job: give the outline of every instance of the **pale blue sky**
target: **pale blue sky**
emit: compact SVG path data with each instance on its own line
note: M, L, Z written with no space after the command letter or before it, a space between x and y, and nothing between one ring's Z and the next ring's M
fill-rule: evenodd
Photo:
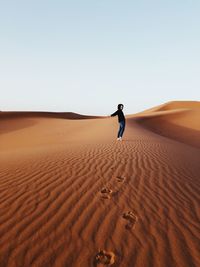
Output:
M96 0L23 0L0 0L0 110L37 110L60 111L72 111L85 114L92 114L107 115L114 111L118 103L124 103L126 114L134 113L171 100L200 100L200 0L142 0L138 1Z

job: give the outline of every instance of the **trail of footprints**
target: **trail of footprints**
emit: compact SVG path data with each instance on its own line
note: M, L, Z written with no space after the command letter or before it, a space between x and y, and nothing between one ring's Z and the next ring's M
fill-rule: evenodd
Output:
M128 211L122 215L122 218L126 220L127 221L127 225L126 223L125 228L131 230L129 229L134 229L135 227L136 222L138 221L138 217L132 211ZM103 199L111 199L111 198L115 192L111 189L107 187L103 187L100 192L102 200ZM120 183L124 183L125 181L125 177L119 176L117 176L116 179L117 182Z
M94 266L109 266L114 264L115 262L115 256L113 252L111 252L103 250L99 250L94 259ZM138 217L132 211L128 211L124 213L123 212L122 217L125 221L126 220L125 228L128 230L130 230L134 229L136 224L138 220ZM104 199L111 199L111 198L115 192L111 189L107 187L103 187L100 191L101 198ZM122 184L125 182L126 178L122 176L117 176L116 179L117 182Z

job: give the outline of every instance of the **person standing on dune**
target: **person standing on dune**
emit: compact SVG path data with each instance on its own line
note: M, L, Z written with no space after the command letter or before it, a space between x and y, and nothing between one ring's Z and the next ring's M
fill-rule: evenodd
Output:
M122 137L125 129L125 118L124 114L122 110L123 110L124 106L123 104L118 104L118 108L117 106L118 110L117 111L110 115L112 117L118 115L119 128L117 138L118 141L122 141Z

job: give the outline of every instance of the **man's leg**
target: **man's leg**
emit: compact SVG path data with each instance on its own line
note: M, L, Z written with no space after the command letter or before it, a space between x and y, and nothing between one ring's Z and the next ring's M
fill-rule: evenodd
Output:
M122 122L122 127L120 135L122 138L125 128L125 122Z
M118 136L118 138L121 137L122 125L120 121L119 125Z

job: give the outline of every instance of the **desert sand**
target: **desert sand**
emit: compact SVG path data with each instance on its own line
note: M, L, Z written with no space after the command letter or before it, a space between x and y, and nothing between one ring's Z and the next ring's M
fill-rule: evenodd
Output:
M137 114L126 116L126 128L123 142L115 141L118 128L117 118L85 116L72 113L0 112L0 267L98 267L102 266L125 267L195 267L200 266L200 113L200 102L171 102Z

